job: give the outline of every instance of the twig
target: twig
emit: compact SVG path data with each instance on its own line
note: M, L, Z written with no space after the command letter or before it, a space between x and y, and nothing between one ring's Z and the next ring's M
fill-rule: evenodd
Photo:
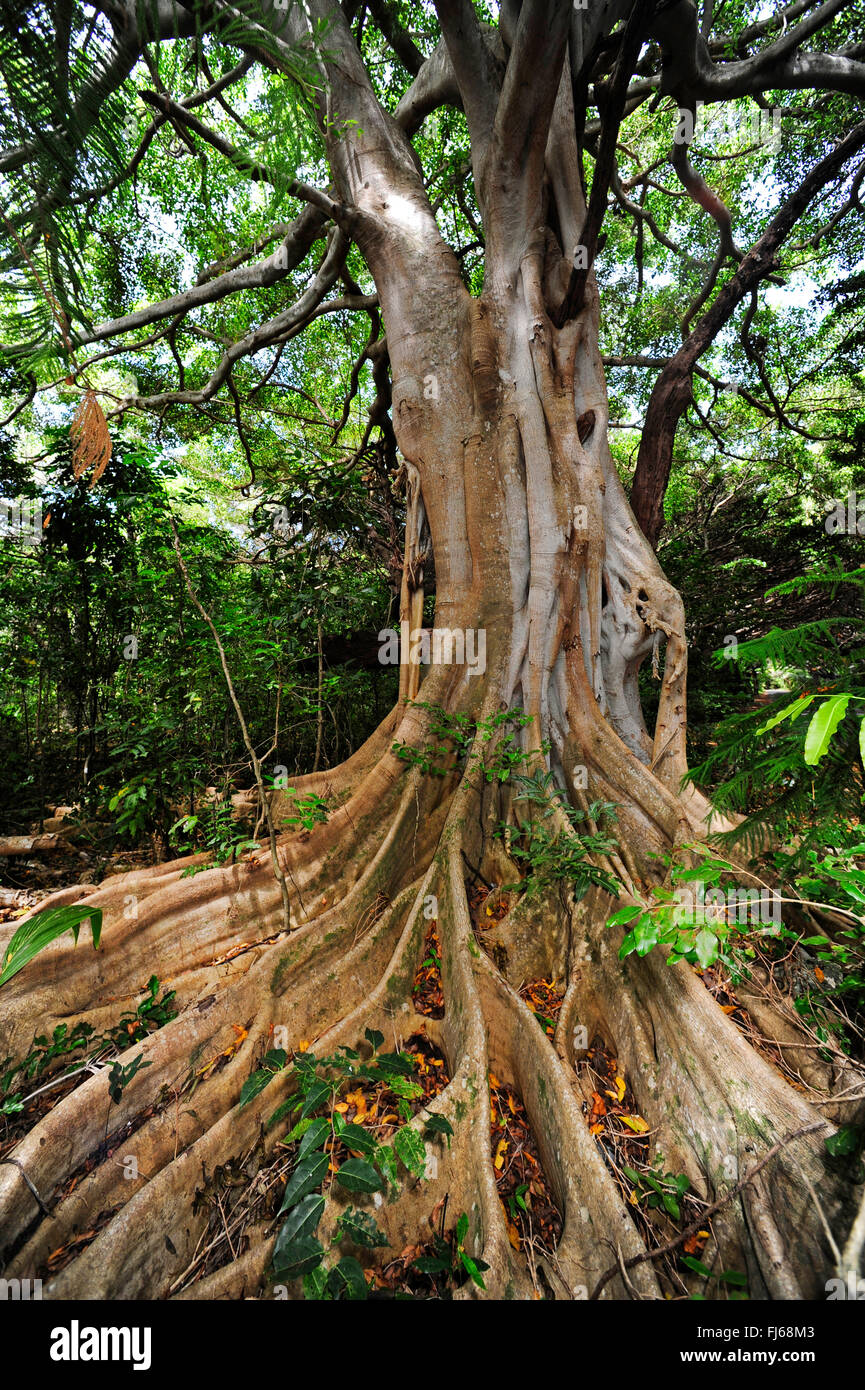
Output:
M18 1170L31 1193L45 1216L50 1217L51 1213L25 1170L23 1165L20 1161L13 1157L0 1158L0 1164L10 1164L15 1166Z

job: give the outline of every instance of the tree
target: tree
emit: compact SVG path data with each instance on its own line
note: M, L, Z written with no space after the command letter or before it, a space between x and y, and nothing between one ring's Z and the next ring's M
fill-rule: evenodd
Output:
M687 661L683 607L636 522L610 452L595 267L623 119L643 104L671 95L672 162L687 192L716 219L721 238L695 345L673 386L678 410L695 362L744 295L775 269L779 240L823 186L846 177L865 140L849 101L865 91L862 27L848 0L798 1L760 20L689 2L512 0L486 16L467 0L439 0L433 17L383 0L360 6L313 0L298 6L101 1L95 6L19 6L24 61L44 60L50 38L58 70L27 110L13 104L19 136L0 160L17 193L7 219L9 263L28 275L30 320L50 310L72 378L126 414L227 402L244 433L236 373L265 349L280 350L323 316L349 310L369 317L375 388L363 447L374 429L405 460L407 509L401 620L421 628L425 580L434 562L436 634L485 634L486 663L433 661L425 680L403 651L399 704L346 764L296 781L297 796L333 789L328 821L282 839L279 852L292 892L292 932L216 965L230 950L280 931L280 893L267 856L183 878L184 860L112 879L86 899L104 912L103 951L94 955L58 943L17 977L4 996L7 1051L55 1021L89 1015L154 971L174 985L184 1010L137 1049L146 1060L122 1095L114 1118L135 1124L141 1177L131 1182L108 1156L67 1196L62 1185L104 1139L103 1078L93 1077L39 1124L0 1173L4 1236L13 1274L44 1257L89 1209L119 1210L47 1288L54 1296L161 1297L189 1262L201 1229L191 1204L202 1175L254 1139L273 1093L239 1110L240 1089L276 1026L325 1050L357 1043L367 1027L405 1038L417 1024L410 987L433 916L441 939L445 1016L433 1029L452 1065L441 1109L456 1131L433 1183L386 1214L395 1240L446 1190L487 1264L487 1293L523 1295L529 1282L496 1194L489 1143L488 1069L504 1074L522 1095L565 1221L549 1283L559 1297L594 1288L620 1255L643 1295L660 1294L643 1238L584 1119L575 1061L597 1033L613 1046L664 1159L720 1207L712 1224L723 1268L745 1271L753 1297L814 1297L831 1271L825 1221L844 1233L852 1217L843 1181L825 1160L824 1139L844 1103L814 1108L751 1046L687 965L668 966L658 952L618 960L621 931L607 929L613 883L624 906L664 873L659 858L725 827L694 788L684 789ZM89 324L64 259L110 188L127 182L163 126L207 169L215 158L255 183L282 180L302 210L258 244L229 248L189 289ZM780 214L747 256L736 250L725 206L688 164L689 122L698 104L805 91L826 97L836 126L791 212ZM513 771L532 782L560 846L582 864L579 890L515 896L492 955L478 945L466 891L472 875L508 881L527 804ZM327 189L280 170L279 133L247 153L229 93L253 69L267 92L299 88L312 110L327 158ZM419 152L423 122L454 106L464 112L469 148L456 184L483 258L482 286L444 235ZM177 336L202 334L200 311L242 291L290 283L297 296L264 321L219 335L217 363L201 385L189 386ZM140 392L99 384L96 366L156 340L180 363L178 384ZM144 60L153 81L140 98L154 114L130 159L111 146L109 115ZM568 988L552 1044L513 987L547 970L565 975ZM645 729L638 672L665 651L655 729ZM219 1281L227 1291L263 1277L267 1246ZM33 1188L58 1195L49 1226L36 1227ZM656 457L645 497L654 508L667 478ZM90 23L98 53L84 65L74 56ZM652 413L645 448L673 449ZM450 756L441 776L429 775L443 732ZM110 423L93 416L93 447L103 449ZM206 84L183 97L184 63ZM201 111L228 112L236 139ZM626 1296L619 1270L602 1294ZM160 68L155 49L177 55Z

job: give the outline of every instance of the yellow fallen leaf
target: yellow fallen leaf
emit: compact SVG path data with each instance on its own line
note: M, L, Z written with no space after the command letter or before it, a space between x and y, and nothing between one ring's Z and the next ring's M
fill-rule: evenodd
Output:
M497 1089L500 1087L500 1083L496 1077L491 1073L489 1073L489 1084L492 1089Z
M344 1102L340 1102L335 1105L334 1109L341 1114L345 1114L348 1110L348 1105Z
M708 1239L710 1234L708 1231L702 1231L702 1230L697 1233L698 1237L704 1239Z
M516 1251L520 1251L521 1245L520 1237L515 1226L510 1222L507 1223L508 1237L512 1246Z
M498 1172L503 1168L505 1156L508 1147L508 1143L506 1139L501 1139L497 1147L494 1163L495 1168Z
M619 1076L615 1076L615 1082L618 1100L620 1104L624 1097L626 1089L626 1084L623 1077Z
M632 1116L622 1115L618 1117L632 1129L635 1133L646 1133L649 1129L649 1125L641 1116Z
M304 1052L308 1050L310 1044L309 1040L302 1039L298 1044L298 1049L300 1052Z
M590 1133L595 1136L604 1132L604 1127L602 1123L597 1123L590 1126Z
M630 1192L629 1199L630 1204L634 1205L638 1205L638 1195L635 1189Z

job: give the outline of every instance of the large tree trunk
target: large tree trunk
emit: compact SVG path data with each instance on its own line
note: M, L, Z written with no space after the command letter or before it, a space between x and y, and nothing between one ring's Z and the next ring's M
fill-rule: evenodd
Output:
M105 1076L93 1076L40 1122L0 1170L0 1220L7 1275L39 1275L50 1253L110 1210L95 1240L45 1286L46 1297L165 1297L189 1262L206 1218L192 1206L202 1175L252 1146L283 1082L240 1111L238 1094L277 1025L286 1028L289 1050L312 1038L318 1055L359 1040L371 1026L400 1042L419 1026L410 991L429 923L423 909L434 894L443 961L444 1019L427 1027L445 1051L452 1079L437 1104L456 1130L451 1149L440 1148L437 1176L378 1214L398 1250L444 1193L471 1216L471 1239L488 1264L487 1294L524 1296L532 1288L523 1256L510 1246L490 1153L488 1071L512 1085L523 1099L564 1224L547 1282L557 1297L581 1296L611 1267L645 1251L644 1239L581 1109L588 1092L573 1048L579 1026L611 1047L669 1169L686 1173L708 1204L733 1187L775 1142L807 1129L710 1221L716 1268L746 1271L752 1297L816 1297L831 1260L814 1190L830 1224L843 1222L842 1199L823 1163L824 1117L751 1047L687 964L669 968L660 952L618 962L619 934L603 926L616 902L598 890L581 900L552 892L537 911L518 899L498 929L495 962L475 937L467 897L467 861L493 881L517 875L491 830L511 812L512 787L486 784L471 763L445 778L430 777L393 754L394 742L424 747L432 705L479 720L519 706L532 719L523 731L529 766L549 766L576 806L594 798L618 804L617 848L606 862L628 894L657 876L655 855L706 835L707 803L693 791L684 797L686 654L682 604L636 525L608 449L606 392L598 346L598 294L592 274L580 314L557 329L548 308L564 300L585 213L568 76L554 82L548 115L515 165L495 150L495 129L475 161L487 235L487 291L473 300L439 234L403 132L371 111L347 47L336 115L358 121L358 137L333 141L332 166L380 294L393 372L394 429L409 471L410 500L404 614L414 616L421 517L429 528L436 578L436 627L486 630L486 672L434 665L420 688L420 705L400 705L346 765L297 782L298 792L328 788L339 808L307 837L284 837L278 850L292 886L293 932L280 936L280 894L266 857L184 879L183 861L112 879L88 899L106 913L101 951L56 942L4 989L1 1053L22 1054L34 1033L85 1017L99 1027L152 972L179 991L180 1016L129 1052L147 1059L111 1113L112 1133L128 1125L130 1136L70 1188L66 1182L104 1142L108 1100ZM568 986L556 1037L550 1042L516 991L522 982L552 972ZM262 1286L271 1242L194 1287L197 1296L241 1296ZM650 734L640 711L637 670L665 650L658 717ZM651 1260L630 1269L630 1290L662 1296ZM630 1296L620 1272L604 1286L602 1297ZM118 1158L134 1152L140 1176L128 1180Z

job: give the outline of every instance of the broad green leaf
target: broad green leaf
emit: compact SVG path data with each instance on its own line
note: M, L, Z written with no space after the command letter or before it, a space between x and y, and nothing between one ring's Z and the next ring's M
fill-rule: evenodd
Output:
M340 1219L338 1228L340 1236L348 1239L357 1245L366 1248L386 1247L388 1243L387 1238L370 1215L362 1210L348 1207Z
M404 1126L394 1135L393 1146L398 1156L405 1166L414 1176L422 1177L426 1170L426 1152L424 1142L420 1134L409 1126Z
M313 1084L306 1096L304 1103L301 1109L301 1118L306 1118L328 1100L331 1094L331 1088L328 1083L319 1081Z
M433 1114L426 1119L425 1126L426 1133L443 1134L447 1136L452 1136L454 1132L453 1128L449 1121L443 1116L439 1114Z
M54 940L68 931L72 931L76 946L81 925L85 922L90 921L94 949L98 948L101 935L103 914L101 909L68 905L37 913L22 924L9 941L0 972L0 987L8 982L43 949Z
M719 943L717 935L704 929L697 934L695 943L698 960L701 966L705 969L717 959Z
M377 1147L377 1142L370 1132L355 1124L348 1124L339 1132L339 1139L349 1151L355 1151L364 1154L372 1154Z
M407 1053L386 1053L377 1055L376 1062L382 1072L409 1075L413 1072L415 1065L413 1058Z
M392 1076L387 1083L394 1094L409 1100L416 1099L423 1094L423 1087L417 1082L403 1076Z
M642 910L639 905L630 905L630 906L620 909L607 919L606 926L610 927L627 923L631 921L636 917L640 915Z
M382 1189L384 1184L382 1179L372 1164L361 1158L351 1158L336 1172L336 1178L340 1185L350 1191L371 1193Z
M328 1275L328 1287L335 1298L346 1298L352 1300L365 1300L368 1296L368 1288L362 1267L354 1257L345 1256Z
M318 1240L310 1236L306 1236L284 1245L279 1253L279 1264L276 1260L276 1250L274 1254L274 1272L278 1277L293 1279L310 1272L320 1265L325 1252L324 1248Z
M804 761L810 766L816 765L826 752L830 741L845 714L850 697L847 693L827 698L811 719L806 736L804 750Z
M691 1256L686 1255L682 1257L682 1263L694 1272L705 1278L711 1278L711 1272L703 1263Z
M774 715L756 731L758 735L762 735L787 719L795 720L804 709L811 704L815 696L811 694L801 696Z
M291 1209L277 1237L274 1249L273 1260L274 1269L281 1270L283 1263L283 1252L297 1241L313 1236L325 1207L325 1198L317 1193L310 1193Z
M329 1154L314 1151L298 1162L287 1184L278 1215L289 1209L303 1197L319 1186L327 1173L329 1162Z
M856 1129L847 1126L841 1128L834 1134L825 1139L825 1145L828 1152L834 1157L845 1156L855 1153L859 1143L859 1135Z
M311 1123L302 1137L297 1157L302 1158L311 1150L319 1148L331 1132L331 1126L329 1120L324 1117L316 1117Z
M239 1106L242 1108L249 1104L255 1097L261 1093L274 1077L276 1073L266 1068L261 1068L252 1073L250 1077L244 1082L241 1090Z

